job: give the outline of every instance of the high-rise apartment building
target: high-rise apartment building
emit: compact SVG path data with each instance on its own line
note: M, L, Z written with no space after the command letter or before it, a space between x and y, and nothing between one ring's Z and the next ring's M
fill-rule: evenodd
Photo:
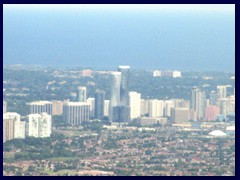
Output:
M29 136L33 137L40 138L50 137L52 130L52 119L51 115L50 115L46 113L42 113L40 114L29 114L26 118L26 135Z
M66 123L67 122L69 124L79 126L77 125L81 125L84 122L89 122L90 116L90 105L89 103L81 102L66 102L68 103L64 103L63 108L63 117Z
M218 99L218 93L215 91L211 91L209 97L209 105L217 105Z
M98 119L103 119L104 115L104 108L105 92L102 90L97 90L95 93L95 104L94 117Z
M4 114L3 115L3 142L7 142L5 141L10 140L16 138L25 138L25 122L20 120L20 115L17 113L12 112L8 112Z
M53 103L49 101L35 101L33 102L27 103L28 108L29 110L29 114L37 114L44 113L44 112L50 115L52 115L52 105Z
M109 117L109 110L110 104L110 100L104 100L104 116Z
M129 99L130 115L130 119L139 118L141 114L140 112L141 108L141 94L136 92L129 92Z
M164 113L164 109L165 105L163 100L153 99L154 100L149 100L149 117L162 117Z
M86 102L87 98L87 88L83 86L79 86L77 89L77 93L76 93L77 95L76 99L77 97L77 102Z
M191 107L192 109L196 111L197 117L198 120L202 120L203 119L205 115L206 101L206 97L205 92L200 90L196 88L195 88L193 89L192 90Z
M89 97L88 99L87 97L87 102L90 106L90 119L93 119L94 118L95 106L95 98Z

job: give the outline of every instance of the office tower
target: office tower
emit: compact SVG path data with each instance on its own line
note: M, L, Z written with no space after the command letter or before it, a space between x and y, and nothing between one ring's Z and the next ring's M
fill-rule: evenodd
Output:
M3 142L7 142L5 141L10 140L16 138L25 138L25 122L21 121L20 119L20 115L18 113L8 112L3 115Z
M215 106L207 106L206 109L205 116L206 120L211 121L212 120L216 120L218 114L219 115L220 114L220 110L219 107Z
M39 114L45 112L49 114L50 115L52 115L52 102L48 101L33 101L35 102L27 103L27 105L29 110L29 114Z
M218 93L215 91L211 91L209 97L209 104L212 105L217 105L218 97Z
M174 123L178 124L185 123L189 122L189 108L183 107L174 107L176 108L172 108L171 111L171 119Z
M3 114L7 112L7 102L5 101L3 101Z
M132 119L140 117L141 101L141 94L136 92L129 92L129 99L130 115L130 119Z
M141 99L141 110L140 111L142 116L146 116L149 115L149 101L144 99Z
M118 106L113 106L112 111L113 111L112 114L112 122L129 122L130 118L130 110L129 106L120 105Z
M36 137L37 138L41 138L50 137L51 133L52 125L52 119L51 115L50 115L46 113L43 113L39 114L29 114L26 118L26 136Z
M66 123L67 122L69 124L79 126L77 125L81 125L84 122L89 122L90 116L90 105L89 103L81 102L65 102L63 106L63 117Z
M104 108L105 92L102 90L97 90L95 93L95 104L94 117L97 119L103 119L104 115Z
M112 72L111 75L111 91L110 108L109 115L110 115L109 119L111 123L113 116L113 107L119 105L120 103L120 93L121 77L121 72Z
M171 115L171 108L174 108L175 106L174 101L172 100L167 100L165 101L164 116L166 116L170 117Z
M95 104L95 98L89 98L88 97L87 102L90 106L90 119L93 119L94 118Z
M159 117L163 116L164 108L164 101L155 99L151 100L149 100L149 117Z
M189 111L189 120L197 120L197 114L195 110L191 109Z
M82 86L78 86L80 87L77 87L77 102L86 102L87 96L87 91L86 87Z
M120 104L123 105L128 106L129 100L129 95L128 97L129 89L129 82L130 70L130 66L119 66L118 69L119 72L121 72L121 78L120 95Z
M62 115L63 111L63 101L52 101L52 115Z
M220 98L218 99L225 98L227 97L227 86L225 85L220 85L218 86L217 87L218 98Z
M109 110L110 100L104 100L104 116L109 117Z
M197 120L201 120L203 119L205 115L206 101L206 97L205 92L198 89L194 89L196 88L192 89L191 107L191 108L196 111L197 116Z

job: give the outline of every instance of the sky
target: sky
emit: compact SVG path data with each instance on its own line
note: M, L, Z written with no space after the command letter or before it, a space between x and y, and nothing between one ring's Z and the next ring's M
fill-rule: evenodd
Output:
M167 4L157 5L136 5L132 4L126 5L122 4L116 5L86 5L15 5L11 4L3 6L3 59L4 65L15 64L39 64L44 66L69 67L90 67L98 69L115 69L119 65L129 65L134 69L150 69L171 70L194 71L224 71L235 72L235 5L228 4L218 5L172 5Z

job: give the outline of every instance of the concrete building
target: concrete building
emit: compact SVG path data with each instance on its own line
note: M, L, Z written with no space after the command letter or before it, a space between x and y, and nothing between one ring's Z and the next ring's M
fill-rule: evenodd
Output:
M17 113L12 112L8 112L4 114L3 115L3 142L7 142L5 141L10 140L15 138L19 138L24 139L25 137L25 122L20 120L20 115Z
M76 97L77 95L76 100L78 102L86 102L87 98L87 88L83 86L81 86L77 87Z
M218 97L218 93L215 91L211 91L209 97L209 105L217 105Z
M161 117L163 116L164 108L164 101L156 99L152 99L154 100L149 100L149 117Z
M63 111L63 103L65 102L61 101L52 101L52 115L62 115Z
M181 77L181 71L166 71L154 70L153 73L153 77L169 77L176 78Z
M76 126L80 125L84 122L89 122L90 116L90 105L89 103L81 102L66 102L68 103L64 103L63 108L63 117L66 123L70 124L74 126L75 124Z
M110 104L110 100L104 100L104 116L109 117L109 110Z
M136 92L129 92L129 99L130 115L130 119L132 119L140 117L141 113L140 114L141 106L141 94Z
M172 108L171 111L172 111L171 114L171 119L174 123L179 124L183 124L189 122L189 108L181 107L174 107L176 108Z
M91 98L91 97L87 99L87 102L90 106L90 119L93 119L94 118L95 106L95 98Z
M52 130L52 117L46 113L42 113L40 114L29 114L26 118L26 136L36 137L37 138L41 138L50 137Z
M49 101L36 101L28 103L27 104L29 110L29 114L36 114L45 113L43 112L50 114L48 115L52 115L52 105L53 103Z
M207 105L205 114L206 120L211 121L212 120L216 120L218 114L219 115L220 114L220 110L219 107L215 106L208 106Z
M103 119L104 115L104 105L105 95L105 91L101 90L97 90L95 93L95 104L94 117L97 119Z

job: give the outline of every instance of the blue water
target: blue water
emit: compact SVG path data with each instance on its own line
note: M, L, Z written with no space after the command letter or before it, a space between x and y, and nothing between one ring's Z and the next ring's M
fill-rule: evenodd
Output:
M88 11L33 11L9 10L4 12L4 42L3 46L4 58L4 64L40 64L46 66L50 66L73 67L78 66L102 68L115 68L119 65L129 65L134 68L157 69L206 71L204 70L225 71L229 71L234 72L235 66L235 22L234 13L223 14L219 13L169 12L162 11L140 12Z

